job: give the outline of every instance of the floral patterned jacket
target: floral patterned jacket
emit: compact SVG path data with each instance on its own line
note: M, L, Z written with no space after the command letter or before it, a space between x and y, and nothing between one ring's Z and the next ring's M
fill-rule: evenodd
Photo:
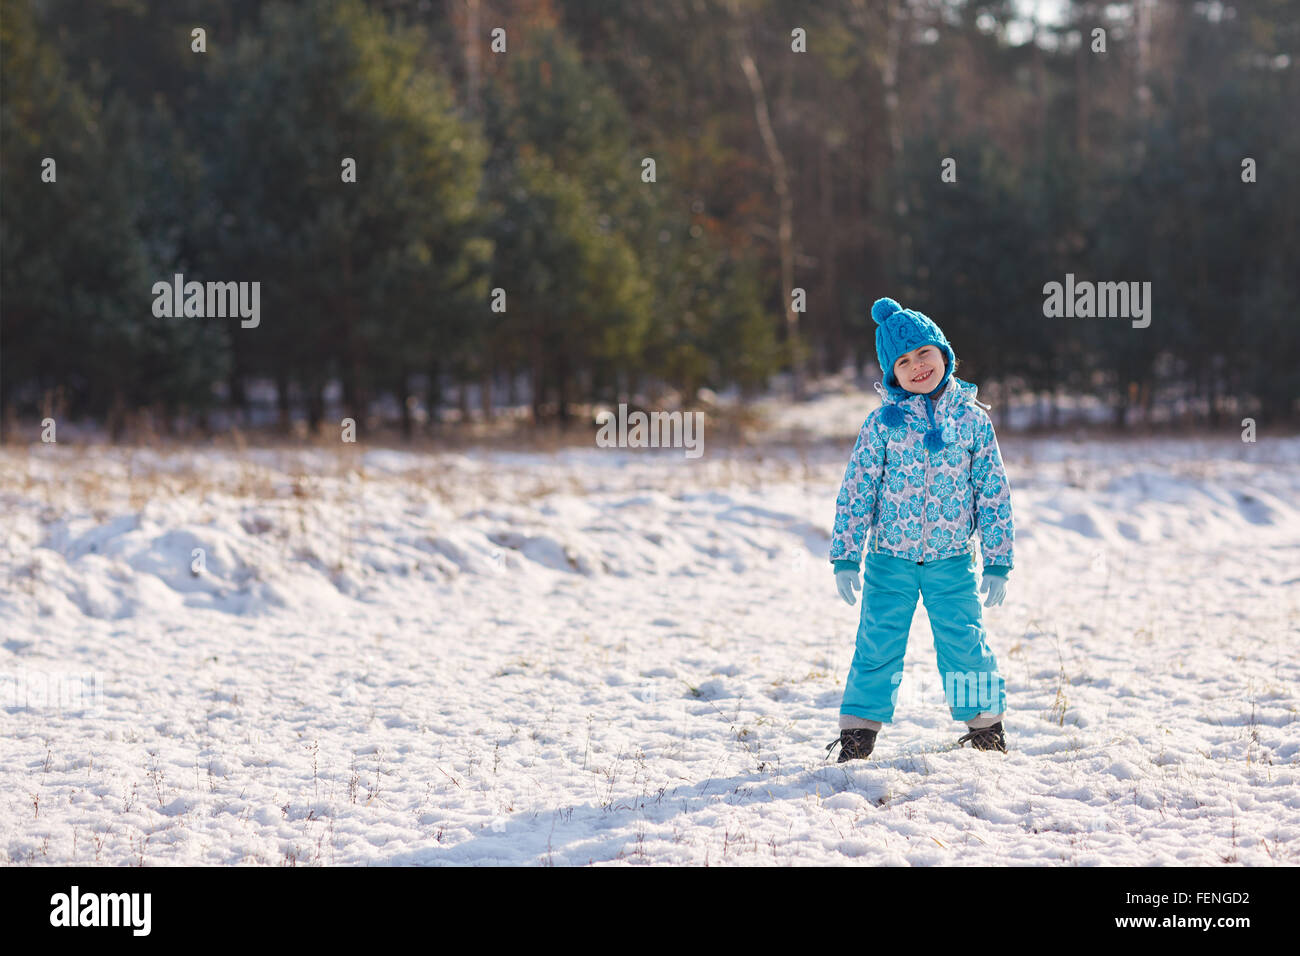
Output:
M936 403L920 393L896 401L877 383L883 404L868 416L855 443L837 499L829 556L836 571L859 569L865 540L869 552L883 552L917 562L930 562L972 551L971 536L979 532L984 573L1006 575L1014 565L1012 511L1009 485L992 424L984 409L990 407L976 400L977 386L952 376ZM932 426L941 429L944 446L935 452L926 448L922 437ZM885 424L881 414L892 407L902 411L884 414L884 419L901 421L895 428Z

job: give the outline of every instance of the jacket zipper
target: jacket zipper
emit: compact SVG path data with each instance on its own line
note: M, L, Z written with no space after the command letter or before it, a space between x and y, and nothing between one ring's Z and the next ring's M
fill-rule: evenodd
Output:
M924 564L925 554L926 528L926 516L928 509L930 482L930 450L924 446L925 439L923 435L921 444L922 450L926 457L925 472L925 484L923 494L922 533L921 540L921 559L918 563Z
M921 449L925 456L925 484L923 494L923 500L921 548L921 559L917 564L923 564L925 559L926 523L926 515L928 511L930 484L930 467L931 451L926 447L924 434L921 440ZM922 400L926 407L927 416L932 429L937 427L934 418L933 403L928 396L923 396Z

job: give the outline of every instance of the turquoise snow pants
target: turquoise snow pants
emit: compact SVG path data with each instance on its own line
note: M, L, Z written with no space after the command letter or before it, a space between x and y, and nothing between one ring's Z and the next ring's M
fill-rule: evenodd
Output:
M974 552L922 564L879 552L866 553L862 605L854 655L845 688L841 713L889 724L892 720L901 680L908 637L919 593L930 619L941 682L953 719L967 722L982 713L1002 713L1006 707L1005 684L986 638L977 588Z

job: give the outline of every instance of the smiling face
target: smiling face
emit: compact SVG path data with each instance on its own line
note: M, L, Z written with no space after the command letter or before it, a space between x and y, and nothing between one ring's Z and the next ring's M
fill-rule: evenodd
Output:
M926 344L900 356L894 364L893 373L900 386L909 392L923 394L931 392L943 377L946 366L946 356L937 346Z

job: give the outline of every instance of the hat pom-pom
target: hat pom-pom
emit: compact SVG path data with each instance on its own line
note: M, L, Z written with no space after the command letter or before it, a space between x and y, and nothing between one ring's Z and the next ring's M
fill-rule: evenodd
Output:
M924 444L927 449L932 452L937 452L942 451L945 445L941 432L937 429L931 429L926 432L924 439Z
M898 406L894 404L883 406L879 420L888 428L897 428L902 426L904 422L904 413Z
M901 306L891 298L879 298L873 305L871 311L874 321L878 324L882 324L892 315L902 310Z

